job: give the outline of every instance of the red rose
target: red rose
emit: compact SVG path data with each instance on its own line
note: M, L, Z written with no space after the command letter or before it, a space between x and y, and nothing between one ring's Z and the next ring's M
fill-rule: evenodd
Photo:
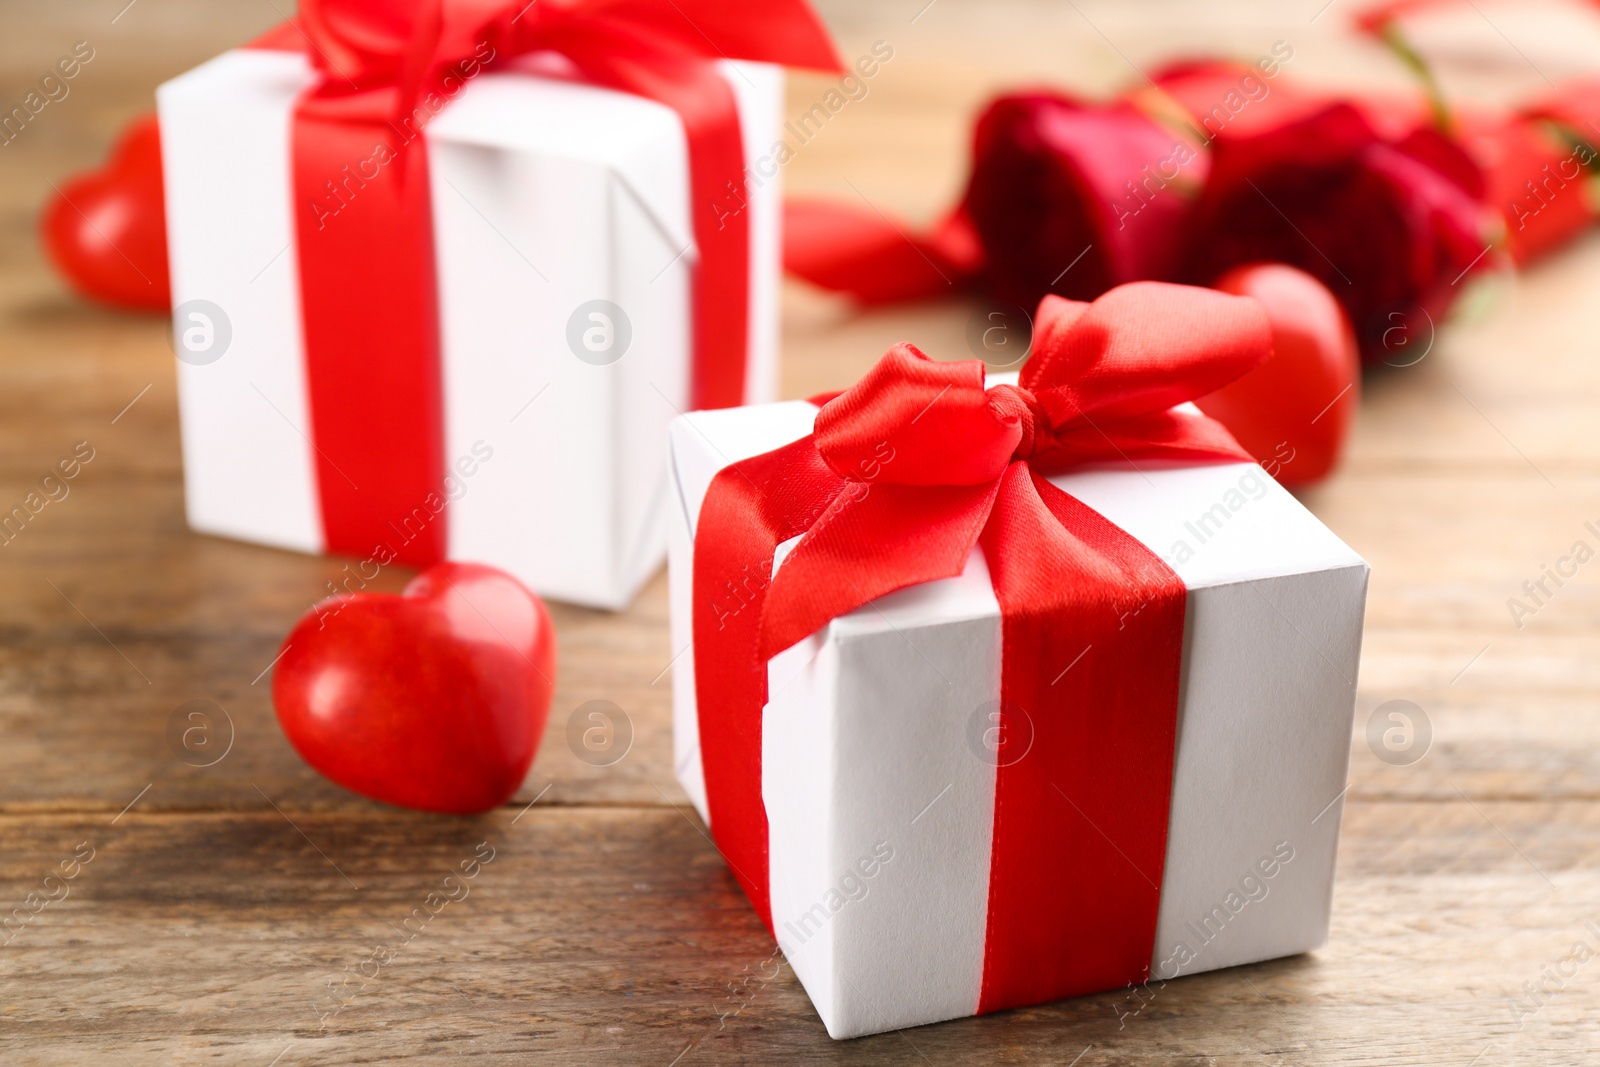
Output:
M1543 97L1507 113L1471 106L1450 108L1450 133L1483 171L1487 203L1504 217L1506 250L1514 263L1520 267L1570 242L1600 216L1588 190L1596 158L1593 135L1600 112L1600 79L1588 76L1563 81ZM1386 0L1362 11L1355 20L1358 29L1395 51L1407 64L1424 72L1424 82L1436 88L1438 82L1427 72L1426 61L1410 40L1409 17L1432 9L1457 8L1456 15L1472 21L1456 0Z
M1460 291L1466 275L1495 261L1489 241L1501 218L1485 201L1485 171L1461 146L1432 125L1427 99L1419 94L1388 100L1327 97L1292 88L1258 67L1199 62L1170 68L1149 88L1107 105L1090 105L1051 90L1012 94L992 101L976 125L970 183L959 207L928 232L895 222L870 204L791 204L785 265L811 282L873 302L943 295L973 284L1025 308L1047 293L1085 300L1132 279L1209 282L1239 264L1274 260L1301 268L1329 286L1353 322L1366 360L1413 355Z
M1048 90L996 98L978 120L974 137L973 170L963 206L981 242L987 263L986 280L994 295L1030 308L1047 292L1085 301L1129 280L1173 278L1181 262L1187 214L1207 168L1206 156L1187 135L1179 135L1146 115L1128 100L1097 107Z
M1219 129L1206 125L1212 156L1211 176L1196 208L1187 270L1190 278L1203 284L1242 262L1275 261L1297 266L1324 282L1351 316L1367 363L1383 359L1398 344L1411 345L1415 331L1430 330L1460 292L1465 274L1489 260L1491 225L1481 170L1456 143L1426 123L1424 111L1293 95L1277 86L1272 94L1243 108ZM1211 100L1239 75L1231 66L1201 65L1171 69L1155 80L1194 116L1213 114Z
M891 219L871 204L793 199L786 205L785 268L824 289L846 292L867 304L939 296L974 285L1023 308L1033 308L1047 292L1086 301L1117 285L1134 280L1174 280L1183 262L1187 219L1207 170L1206 154L1186 131L1180 113L1164 126L1145 111L1172 107L1164 97L1091 106L1050 90L997 97L984 111L975 128L973 168L965 198L941 221L924 231Z

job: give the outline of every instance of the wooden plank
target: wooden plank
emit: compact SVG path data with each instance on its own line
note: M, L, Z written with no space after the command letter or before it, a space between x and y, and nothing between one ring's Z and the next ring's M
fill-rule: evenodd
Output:
M1563 959L1577 940L1600 949L1585 921L1600 920L1600 804L1353 804L1348 816L1335 921L1329 946L1310 955L1181 979L1140 993L1112 993L839 1044L832 1042L692 816L665 807L504 811L471 821L401 814L297 813L161 814L143 801L120 819L74 816L0 817L0 902L20 907L30 891L65 897L32 915L0 950L0 1047L37 1050L37 1062L240 1063L430 1063L469 1054L487 1063L674 1062L768 1063L1072 1063L1147 1062L1465 1063L1489 1048L1480 1063L1575 1063L1600 1041L1591 961L1527 1015L1508 1000ZM85 843L95 851L72 879L43 886Z

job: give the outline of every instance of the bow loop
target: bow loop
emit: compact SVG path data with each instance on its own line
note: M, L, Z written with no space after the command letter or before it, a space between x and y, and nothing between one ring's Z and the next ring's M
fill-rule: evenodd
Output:
M1050 430L1057 433L1123 419L1156 414L1210 393L1261 364L1272 352L1271 330L1264 310L1255 300L1201 288L1154 282L1138 282L1116 287L1089 304L1047 295L1037 311L1033 353L1020 376L1020 384L1034 393L1048 417Z
M817 449L834 472L851 481L918 485L975 485L995 481L1011 460L1025 431L1014 405L997 407L984 388L984 366L980 361L942 362L931 360L911 344L896 344L857 384L825 405L815 418Z
M318 69L360 89L384 81L391 81L397 76L402 58L414 33L420 6L373 3L368 0L308 0L303 4L295 21L312 47L309 58Z

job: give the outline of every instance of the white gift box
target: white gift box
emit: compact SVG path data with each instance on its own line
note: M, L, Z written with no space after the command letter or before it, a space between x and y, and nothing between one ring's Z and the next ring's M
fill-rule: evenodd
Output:
M762 794L768 819L772 918L780 946L833 1038L845 1038L976 1014L983 968L996 769L968 740L972 714L1000 697L1001 618L982 553L975 548L963 575L898 591L841 618L768 662L769 700L762 717ZM1162 979L1313 950L1326 940L1349 753L1368 566L1255 464L1088 470L1050 479L1166 559L1188 588L1168 839L1149 989L1129 994L1127 1012L1150 999ZM673 501L668 535L673 648L692 645L692 543L700 505L717 470L810 433L817 407L805 401L689 414L671 425ZM699 744L693 652L683 651L674 665L675 765L680 782L709 823Z
M551 598L608 608L624 607L663 557L667 424L689 405L692 270L697 258L690 218L686 138L677 112L652 100L539 74L539 57L527 57L507 69L478 75L427 127L440 312L445 468L474 469L448 513L448 556L500 566ZM296 99L317 77L302 54L236 49L166 83L158 91L174 307L204 299L225 314L232 340L219 359L178 364L188 519L195 530L308 552L325 550L307 395L291 196L290 123ZM751 237L747 401L768 400L774 393L780 212L779 180L764 178L747 189ZM783 70L767 64L722 62L721 71L736 95L747 161L779 138ZM578 359L566 340L570 315L596 298L621 306L631 322L632 341L620 360L600 367Z

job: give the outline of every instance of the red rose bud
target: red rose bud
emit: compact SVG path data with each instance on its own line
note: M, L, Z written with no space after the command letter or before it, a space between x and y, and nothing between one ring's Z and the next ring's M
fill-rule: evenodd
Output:
M1504 217L1508 252L1516 265L1523 265L1558 248L1588 228L1596 218L1586 187L1590 183L1587 165L1595 159L1594 149L1585 141L1566 137L1554 123L1521 115L1493 115L1481 113L1457 113L1454 128L1461 145L1484 170L1487 202Z
M1328 286L1353 321L1366 362L1382 360L1398 316L1414 329L1439 319L1460 293L1465 275L1488 264L1496 220L1485 204L1485 180L1479 166L1453 141L1426 123L1427 109L1292 95L1276 86L1253 112L1246 108L1219 129L1200 121L1211 140L1212 173L1196 210L1187 272L1196 281L1209 281L1233 266L1254 261L1282 261L1307 271ZM1178 67L1155 79L1196 117L1207 115L1219 78L1240 77L1231 67Z
M1518 264L1526 263L1564 244L1589 228L1600 214L1595 177L1600 168L1600 79L1581 79L1561 83L1552 92L1502 121L1462 122L1463 141L1484 167L1488 176L1490 202L1505 215L1510 252Z
M1182 260L1187 213L1209 167L1205 152L1182 127L1163 125L1129 99L1106 106L1089 105L1055 92L1038 91L997 98L980 117L975 131L973 171L963 204L986 253L988 286L996 296L1030 308L1047 292L1082 300L1134 279L1172 279Z

